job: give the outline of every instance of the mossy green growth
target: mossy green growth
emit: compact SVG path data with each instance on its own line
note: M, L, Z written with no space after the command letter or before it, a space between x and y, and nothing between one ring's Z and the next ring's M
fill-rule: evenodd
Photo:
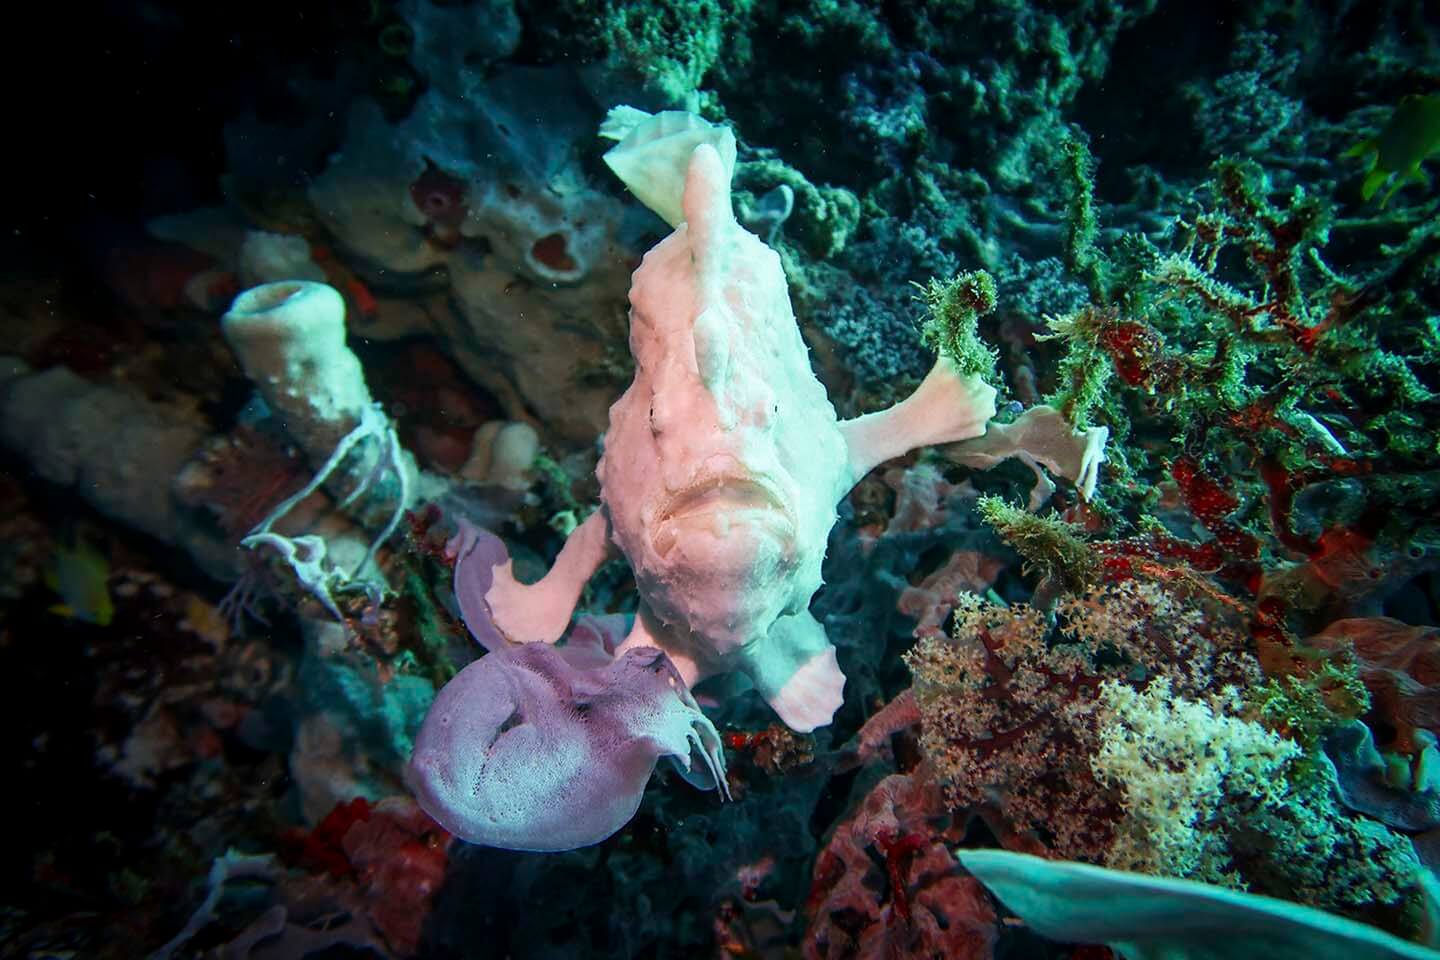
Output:
M1078 129L1074 129L1061 142L1060 157L1063 186L1066 192L1066 212L1063 241L1066 264L1085 284L1093 303L1107 303L1110 299L1105 260L1096 249L1098 225L1094 210L1094 160Z
M1316 749L1325 735L1338 726L1365 714L1370 708L1370 696L1359 676L1357 660L1352 656L1328 659L1308 676L1271 677L1247 694L1247 713L1253 713L1264 726L1294 740L1308 751Z
M638 70L666 101L677 105L691 103L713 65L742 40L753 3L749 0L722 3L699 0L651 0L645 3L624 2L608 4L601 32L605 42L622 61Z
M1391 410L1366 422L1364 429L1369 436L1384 438L1386 451L1400 457L1416 460L1440 457L1440 433L1431 428L1420 415L1401 410Z
M409 660L408 669L401 672L419 673L431 681L437 689L442 686L458 672L449 655L451 631L424 577L413 564L406 569L401 590L402 602L410 614L410 624L404 635L411 638L409 650L403 651Z
M574 495L571 475L548 451L542 450L536 455L531 469L542 483L542 499L546 504L556 507L549 520L550 525L568 535L569 531L583 522L599 505L581 503Z
M1378 378L1389 385L1397 402L1403 405L1415 405L1429 403L1440 397L1421 382L1405 359L1395 354L1381 350L1374 350L1370 355L1370 364L1366 375Z
M861 202L853 192L841 187L814 184L804 174L778 159L768 158L737 163L734 179L736 207L743 211L753 206L756 198L779 186L788 186L794 193L794 208L783 229L784 236L797 242L809 256L823 261L841 252L855 233L861 218Z
M1100 571L1100 556L1081 539L1079 526L1065 522L1057 517L1032 514L995 496L982 496L977 500L976 509L980 516L1008 544L1022 555L1026 573L1035 572L1045 581L1056 583L1072 594L1081 594L1098 582Z
M668 105L709 112L716 105L699 91L706 76L722 57L732 62L749 61L747 37L754 0L734 0L726 3L698 0L566 0L548 5L525 0L518 6L527 23L527 31L533 29L546 57L577 56L589 60L604 60L613 66L634 72Z
M921 298L930 312L921 330L922 343L950 359L960 373L965 376L978 375L989 382L996 379L997 351L982 341L978 334L978 318L992 312L996 304L996 289L994 279L984 270L962 272L946 283L933 279L922 290Z
M1085 310L1076 315L1046 318L1052 334L1036 336L1042 340L1064 338L1066 349L1057 367L1055 389L1045 400L1060 413L1080 431L1091 427L1091 411L1102 406L1113 393L1108 388L1114 376L1114 367L1109 357L1093 338L1081 335L1082 325L1078 318Z

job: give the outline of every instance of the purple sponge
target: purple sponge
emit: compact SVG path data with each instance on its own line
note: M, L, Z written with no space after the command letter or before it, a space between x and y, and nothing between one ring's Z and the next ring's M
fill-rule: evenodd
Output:
M638 647L615 659L616 617L582 617L559 646L542 643L508 644L492 625L484 598L493 568L509 559L502 541L485 531L465 528L459 539L454 587L468 627L491 652L462 670L438 693L418 736L406 778L420 805L440 824L463 840L509 849L558 852L600 842L624 826L635 813L659 757L672 755L685 770L712 783L728 797L720 739L712 723L702 714L669 658L656 647ZM692 751L702 758L704 770L692 769Z

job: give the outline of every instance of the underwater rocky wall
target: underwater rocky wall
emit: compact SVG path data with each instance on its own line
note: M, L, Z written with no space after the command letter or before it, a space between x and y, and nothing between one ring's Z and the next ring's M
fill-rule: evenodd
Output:
M11 128L28 132L0 268L1 703L22 787L0 937L17 956L817 957L1242 956L1283 947L1314 956L1433 956L1440 818L1440 226L1440 27L1422 3L977 2L341 0L215 11L185 4L104 4L38 30ZM453 811L414 751L428 719L471 716L460 788L521 825L503 841ZM683 146L615 161L654 115ZM689 490L670 466L719 458L735 463ZM681 576L644 552L658 541L699 558ZM802 482L772 484L759 450Z

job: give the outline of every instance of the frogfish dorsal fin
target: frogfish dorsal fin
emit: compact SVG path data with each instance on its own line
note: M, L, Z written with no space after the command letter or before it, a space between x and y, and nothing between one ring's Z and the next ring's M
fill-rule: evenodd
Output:
M702 143L713 148L723 167L727 210L730 177L733 173L736 155L736 140L730 128L713 124L694 114L682 111L667 111L652 115L630 108L616 107L602 129L602 136L621 137L620 142L603 156L605 162L639 200L675 228L686 218L683 198L693 153Z
M706 268L721 256L727 232L735 224L731 204L730 175L718 151L708 144L700 144L693 150L685 180L682 205L693 257L701 273L712 272Z

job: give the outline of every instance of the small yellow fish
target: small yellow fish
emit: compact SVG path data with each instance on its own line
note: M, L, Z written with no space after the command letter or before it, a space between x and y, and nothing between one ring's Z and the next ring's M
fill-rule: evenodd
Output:
M1379 133L1345 152L1342 157L1358 157L1370 155L1370 165L1361 189L1362 198L1367 202L1384 183L1394 180L1380 201L1384 207L1396 191L1409 180L1423 181L1424 177L1419 170L1421 163L1440 149L1440 95L1412 95L1403 98Z
M52 613L100 626L109 626L114 613L114 604L108 588L109 568L107 557L90 544L77 538L72 542L57 549L45 577L47 585L60 596L62 602L49 608Z

